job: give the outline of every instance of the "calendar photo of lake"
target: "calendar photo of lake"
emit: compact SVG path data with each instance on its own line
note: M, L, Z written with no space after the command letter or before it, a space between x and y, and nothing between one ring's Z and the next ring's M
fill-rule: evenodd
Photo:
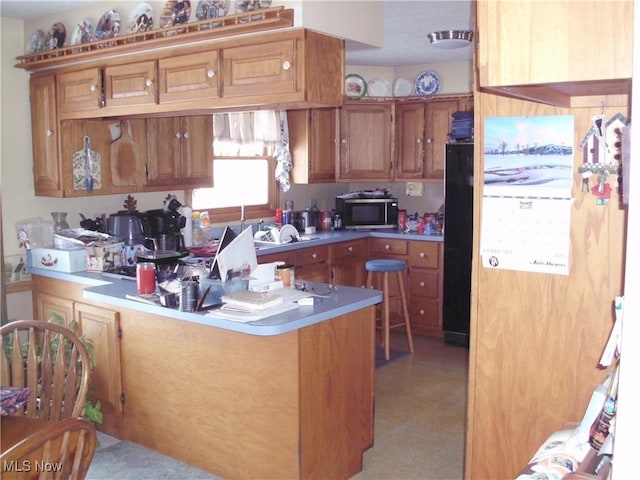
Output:
M497 196L540 197L551 197L570 198L573 179L573 142L574 128L572 116L540 116L536 117L491 117L485 119L484 164L484 195Z

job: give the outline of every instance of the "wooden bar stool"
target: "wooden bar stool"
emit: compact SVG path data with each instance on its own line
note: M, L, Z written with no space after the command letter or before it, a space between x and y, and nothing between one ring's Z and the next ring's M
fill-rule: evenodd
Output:
M374 273L383 273L383 299L381 325L379 328L383 331L383 338L385 353L385 360L389 360L390 355L389 338L390 329L395 328L404 327L406 332L408 345L410 354L414 352L407 302L406 291L403 274L406 267L404 261L389 259L374 259L366 262L365 266L367 273L366 287L373 287ZM389 275L395 272L397 276L400 293L403 317L402 321L391 323L389 307L390 294L389 287Z

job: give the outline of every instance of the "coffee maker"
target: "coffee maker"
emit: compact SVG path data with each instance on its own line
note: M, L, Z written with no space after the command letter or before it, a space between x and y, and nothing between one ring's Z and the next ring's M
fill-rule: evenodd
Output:
M186 218L176 211L168 211L164 209L154 209L143 213L143 229L146 237L154 239L152 249L182 252L186 250L183 236L180 230L186 226Z

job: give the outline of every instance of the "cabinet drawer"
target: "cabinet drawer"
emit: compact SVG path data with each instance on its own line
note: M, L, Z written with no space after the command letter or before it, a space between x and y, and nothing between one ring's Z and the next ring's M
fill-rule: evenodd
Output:
M417 299L413 299L409 304L409 311L412 328L416 334L426 334L440 329L439 301L435 300Z
M159 103L164 103L203 99L219 98L219 82L218 51L213 51L160 59L158 63L159 75Z
M321 246L317 247L311 247L305 248L295 252L295 265L297 266L328 261L329 255L329 250L328 246Z
M332 245L331 247L332 259L361 257L367 255L367 246L366 241L360 240L356 240Z
M264 264L282 261L287 265L294 265L295 259L294 252L284 252L280 253L276 253L265 255L258 256L257 259L259 264Z
M155 62L150 61L109 67L105 67L105 85L106 107L115 107L131 105L155 105L156 101L156 87Z
M411 299L415 296L434 298L439 298L439 271L413 268L411 271L409 277L409 290Z
M416 241L414 242L410 242L409 247L409 264L411 267L434 268L439 268L439 244L435 242L426 242Z
M63 73L58 75L56 85L58 100L58 106L61 112L71 112L87 110L96 110L102 107L101 102L101 96L102 90L100 69L96 68L92 68L76 72Z
M371 238L369 244L370 258L374 258L376 254L381 253L399 255L407 255L408 249L406 240L401 240L378 238Z

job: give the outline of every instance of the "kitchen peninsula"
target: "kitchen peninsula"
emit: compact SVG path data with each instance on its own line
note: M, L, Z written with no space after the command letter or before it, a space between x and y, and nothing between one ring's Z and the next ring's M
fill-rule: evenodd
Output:
M105 431L121 438L129 439L225 478L348 478L362 469L362 452L373 445L374 305L382 300L381 291L342 286L313 306L303 306L278 316L246 324L153 306L126 299L126 294L135 294L135 282L100 278L100 274L69 274L33 269L35 291L48 292L46 298L73 297L74 318L81 324L85 335L106 341L107 332L100 335L100 329L118 328L119 343L110 354L100 356L98 362L118 363L105 378L97 379L96 387L116 398L121 395L123 404L116 406L105 404Z

